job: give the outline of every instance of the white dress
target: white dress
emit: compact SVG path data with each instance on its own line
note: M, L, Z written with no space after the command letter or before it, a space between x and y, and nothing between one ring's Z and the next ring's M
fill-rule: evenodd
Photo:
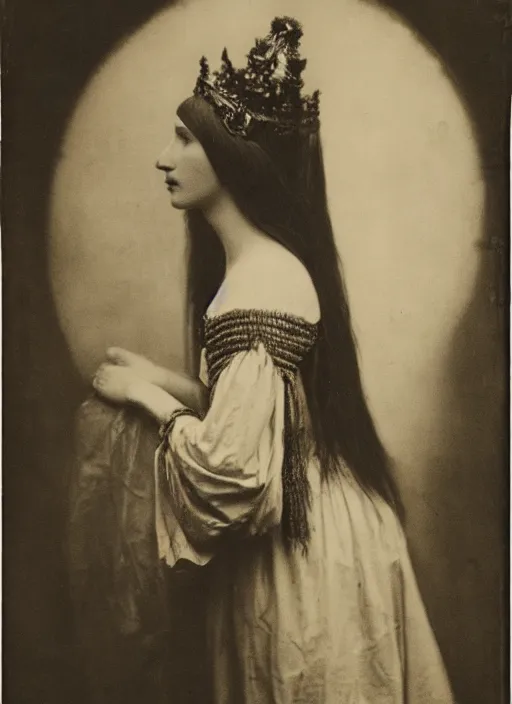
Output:
M204 566L209 561L212 579L208 601L210 651L215 704L450 704L453 699L444 666L418 590L401 525L391 508L381 498L365 495L347 468L342 476L327 483L320 480L320 463L313 452L309 458L308 477L313 494L310 515L311 536L308 553L285 550L281 536L283 441L285 391L283 375L263 336L260 341L232 354L219 375L208 413L203 420L189 416L179 417L158 454L157 530L161 555L171 567L183 558ZM208 384L208 340L203 361L203 379Z

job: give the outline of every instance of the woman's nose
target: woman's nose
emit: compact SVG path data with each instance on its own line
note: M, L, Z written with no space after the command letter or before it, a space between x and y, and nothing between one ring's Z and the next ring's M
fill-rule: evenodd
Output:
M172 150L172 141L164 150L159 157L155 165L157 169L164 171L171 171L175 169L175 165Z

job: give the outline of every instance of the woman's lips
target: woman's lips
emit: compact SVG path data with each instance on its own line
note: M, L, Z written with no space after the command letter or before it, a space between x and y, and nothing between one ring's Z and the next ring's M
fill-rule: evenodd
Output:
M175 189L179 184L175 179L166 179L166 181L167 189L171 191Z

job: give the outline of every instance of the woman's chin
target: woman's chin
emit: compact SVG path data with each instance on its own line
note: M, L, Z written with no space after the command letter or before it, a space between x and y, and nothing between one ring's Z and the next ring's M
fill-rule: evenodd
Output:
M182 198L180 198L178 194L171 193L171 197L170 199L172 207L179 210L184 210L189 208L190 207L188 203Z

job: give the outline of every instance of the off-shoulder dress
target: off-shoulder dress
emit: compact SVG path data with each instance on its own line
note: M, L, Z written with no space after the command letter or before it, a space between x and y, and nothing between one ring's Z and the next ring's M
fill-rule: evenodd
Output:
M338 478L324 482L314 444L310 443L307 460L307 477L310 493L309 522L311 530L307 552L287 547L282 534L284 474L294 477L289 458L289 423L297 433L310 433L308 411L301 379L301 367L307 355L313 354L320 326L291 314L257 310L234 310L204 320L202 379L210 387L211 403L204 418L183 414L166 431L157 453L156 524L160 557L171 567L183 560L210 567L212 580L208 601L208 632L215 702L221 704L450 704L453 700L441 656L415 580L402 527L393 510L380 497L367 495L346 465Z

